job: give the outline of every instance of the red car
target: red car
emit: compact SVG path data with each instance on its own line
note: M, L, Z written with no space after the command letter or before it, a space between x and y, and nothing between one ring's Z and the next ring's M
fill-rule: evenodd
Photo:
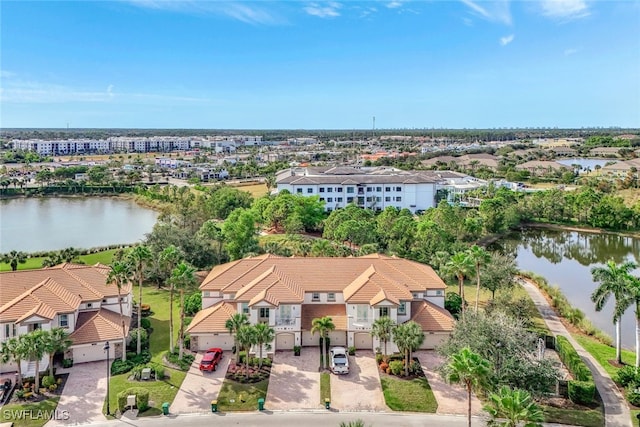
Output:
M199 369L202 371L215 371L217 365L222 358L223 353L222 349L218 348L211 348L206 351L200 363Z

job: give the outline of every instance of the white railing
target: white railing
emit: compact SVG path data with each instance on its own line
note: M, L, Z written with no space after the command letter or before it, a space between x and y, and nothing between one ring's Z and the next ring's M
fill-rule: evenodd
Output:
M277 331L299 331L301 323L300 321L300 317L288 317L284 318L275 318L275 324L271 326Z
M288 326L295 325L296 321L296 318L290 317L288 318L276 318L275 323L276 326Z

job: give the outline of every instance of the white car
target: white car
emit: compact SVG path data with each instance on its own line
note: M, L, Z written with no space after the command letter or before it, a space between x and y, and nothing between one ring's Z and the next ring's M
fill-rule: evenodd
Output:
M330 367L331 371L335 374L349 374L349 363L346 349L343 347L335 347L330 350L329 356L330 362Z

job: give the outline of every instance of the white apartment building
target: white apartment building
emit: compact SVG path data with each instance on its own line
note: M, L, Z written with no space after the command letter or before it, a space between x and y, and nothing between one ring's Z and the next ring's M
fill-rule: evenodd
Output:
M75 139L71 140L12 140L12 147L17 150L31 151L36 152L41 155L57 155L81 153L102 152L108 152L111 150L109 142L106 140L84 139Z

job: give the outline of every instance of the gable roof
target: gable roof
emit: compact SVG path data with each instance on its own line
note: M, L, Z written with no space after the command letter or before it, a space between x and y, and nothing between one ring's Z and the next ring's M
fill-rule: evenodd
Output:
M346 305L344 304L307 304L302 305L301 320L301 326L302 330L310 331L312 327L312 321L316 318L321 318L326 316L331 317L332 321L335 326L335 330L342 331L347 330L348 322L347 324Z
M205 333L228 332L228 330L225 326L226 321L238 312L233 305L225 301L221 301L214 305L198 312L192 320L186 332L191 333Z
M447 310L436 305L428 301L423 300L421 301L413 301L411 304L411 320L414 321L420 325L423 331L444 332L449 332L453 330L455 320Z
M73 294L57 282L50 278L46 279L25 291L0 307L0 321L22 321L35 314L43 318L51 320L58 313L67 313L75 311L79 306L81 302L81 298ZM1 294L5 292L4 281L2 281L3 287Z
M119 314L107 309L99 309L101 310L82 312L79 313L75 331L69 337L72 341L74 345L92 343L111 340L120 340L123 336L121 323ZM128 335L130 320L129 316L124 316L125 330L125 335Z

